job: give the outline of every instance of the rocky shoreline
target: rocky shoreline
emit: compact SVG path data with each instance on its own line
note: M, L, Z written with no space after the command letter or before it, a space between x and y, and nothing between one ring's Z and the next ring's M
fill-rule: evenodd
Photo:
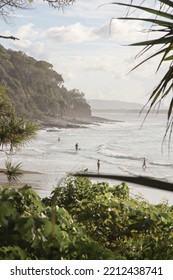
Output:
M85 118L75 118L63 116L59 116L55 118L45 117L44 119L40 120L37 121L39 126L42 128L46 128L50 130L51 132L51 128L84 128L88 125L89 125L93 124L98 125L102 123L114 123L118 121L98 117L94 116L90 116Z

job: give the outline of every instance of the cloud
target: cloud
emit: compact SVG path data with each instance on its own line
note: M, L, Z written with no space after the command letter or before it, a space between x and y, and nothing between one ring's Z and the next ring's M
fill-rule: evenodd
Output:
M107 55L103 53L102 54L94 55L89 54L84 56L75 56L74 60L76 61L81 69L86 72L101 72L108 73L112 71L114 67L113 64L114 66L116 60L115 56L111 55Z
M122 88L129 84L131 89L132 85L136 83L135 90L142 87L141 84L142 75L147 76L147 70L144 75L142 72L137 72L136 75L126 75L133 67L135 50L131 47L124 47L117 43L121 39L127 40L127 36L131 29L131 34L135 33L135 26L133 25L124 30L124 23L116 20L112 24L111 34L109 34L109 22L99 26L89 26L79 23L52 27L44 30L36 28L34 24L30 23L22 26L16 31L16 36L20 37L21 39L12 43L15 48L24 51L29 55L33 56L37 59L43 59L48 61L54 65L54 69L62 75L68 88L79 88L89 96L93 91L96 95L99 91L99 96L105 95L105 92L111 96L112 91L111 88L119 88L119 95L124 94ZM89 84L86 84L86 75L88 78ZM134 83L129 81L132 79L136 80ZM105 83L109 86L105 90ZM101 86L101 89L96 89Z
M95 26L88 26L77 22L73 24L67 25L63 25L55 26L45 29L38 29L33 23L29 23L25 25L23 25L15 32L15 36L21 39L34 40L48 40L58 44L63 43L67 43L78 44L86 42L92 42L109 41L113 43L117 42L122 43L127 42L125 43L130 43L132 39L135 40L141 40L142 34L136 30L140 30L140 24L137 25L133 23L129 25L127 22L123 22L119 20L113 20L111 24L107 22L101 25Z
M71 25L65 26L57 26L49 28L42 33L42 37L46 37L50 40L53 40L58 43L78 43L87 42L111 40L122 42L131 42L131 38L135 40L141 39L142 35L139 31L141 26L138 22L138 24L132 23L130 25L126 22L122 22L121 20L113 20L111 24L108 22L98 26L90 26L84 25L78 22Z
M90 42L95 41L108 39L110 37L108 27L104 25L97 27L89 27L78 22L76 23L71 25L65 26L60 26L49 28L41 35L47 37L48 39L56 41L58 43L75 43Z
M23 25L20 27L19 28L16 33L16 37L17 35L20 39L29 38L33 39L38 36L39 31L37 30L39 29L36 29L33 23L28 23L30 24Z

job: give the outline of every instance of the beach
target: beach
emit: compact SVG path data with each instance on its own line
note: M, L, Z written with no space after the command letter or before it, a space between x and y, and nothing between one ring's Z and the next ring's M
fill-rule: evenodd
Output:
M13 158L13 163L17 163L21 162L23 170L29 171L24 174L20 181L20 185L25 184L31 185L41 197L49 196L52 190L63 181L69 173L77 172L86 169L90 172L97 173L97 160L100 159L100 173L129 176L142 176L168 182L173 182L172 172L173 164L172 158L168 156L166 152L162 153L161 148L162 136L164 133L165 126L162 118L151 117L141 130L141 124L142 120L135 114L108 114L106 115L98 115L92 123L80 119L80 123L76 123L77 127L60 127L62 124L62 118L59 124L49 126L48 123L41 127L38 133L35 141L33 141L20 150ZM173 204L173 193L135 185L136 184L129 183L132 192L139 193L151 202L156 203L165 198L170 200L168 201ZM121 181L95 178L95 182L108 181L112 184L117 184ZM4 159L3 154L0 160L0 166L4 169ZM146 164L147 168L144 171L142 167L144 157L146 157ZM5 175L1 173L1 182L7 181ZM79 143L79 151L75 150L75 143Z
M37 120L36 122L38 126L39 130L44 130L51 133L51 132L55 132L56 133L61 132L62 129L79 129L88 127L88 125L99 125L103 123L113 123L117 121L113 120L112 120L105 118L94 116L90 116L83 118L60 116L55 117L57 118L45 117L41 120ZM22 186L26 184L32 186L37 192L42 195L43 181L45 186L47 180L49 184L49 180L47 176L48 175L43 172L39 172L35 171L31 169L32 170L28 170L22 169L23 174L20 180L14 181L13 182L13 186L17 188ZM4 185L8 184L7 176L5 175L6 169L0 167L0 185ZM50 190L51 189L52 189L57 186L54 183L52 187L49 185ZM59 182L61 182L63 178L65 178L66 174L63 175L65 176L60 177Z

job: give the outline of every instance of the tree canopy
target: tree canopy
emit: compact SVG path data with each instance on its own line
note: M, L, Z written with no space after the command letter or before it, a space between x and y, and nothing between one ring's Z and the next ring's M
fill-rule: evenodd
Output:
M5 91L5 87L0 86L0 151L6 152L7 158L17 151L19 148L28 142L34 139L36 135L37 130L37 126L33 123L25 120L25 119L18 116L12 103L10 99L6 96Z
M73 117L78 116L90 116L91 114L90 106L86 102L84 94L76 89L68 90L63 86L64 80L61 74L57 73L53 68L53 65L45 61L38 61L32 57L27 56L24 52L18 51L7 50L0 44L0 58L1 62L0 69L0 84L5 84L7 88L6 92L6 96L11 100L19 115L34 119L38 119L44 116L49 116L64 115Z

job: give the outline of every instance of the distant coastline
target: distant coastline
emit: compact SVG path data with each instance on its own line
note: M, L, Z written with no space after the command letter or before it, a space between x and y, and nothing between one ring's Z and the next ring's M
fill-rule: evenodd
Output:
M94 99L92 100L88 100L88 102L91 107L92 114L99 113L130 113L134 114L134 113L138 114L143 113L141 114L146 114L148 111L150 107L149 104L144 104L132 102L128 102L116 100L108 100ZM163 104L159 104L159 106L154 108L149 112L153 114L160 113L158 114L163 114L167 113L168 109L167 106L166 106L162 103Z
M109 114L114 113L114 114L118 113L116 114L120 113L124 113L139 114L145 114L149 111L148 110L144 110L140 109L142 110L134 109L125 110L121 109L119 110L115 109L117 110L111 109L92 109L93 114L96 113L104 113L108 114L111 113ZM150 111L150 114L167 114L167 110L160 110L158 111Z

